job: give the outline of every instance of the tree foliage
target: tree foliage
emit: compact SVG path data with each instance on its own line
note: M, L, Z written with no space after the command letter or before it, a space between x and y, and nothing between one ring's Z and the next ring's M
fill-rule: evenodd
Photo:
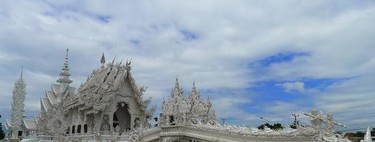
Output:
M5 135L3 129L2 131L2 126L3 126L1 122L0 123L0 140L4 139ZM0 113L0 117L1 119L1 115Z
M354 133L354 137L364 137L365 133L360 131L356 131L358 132Z
M258 129L262 130L266 129L264 128L267 127L273 130L280 130L285 128L279 123L276 123L272 125L268 123L264 123L266 124L263 124L257 127Z

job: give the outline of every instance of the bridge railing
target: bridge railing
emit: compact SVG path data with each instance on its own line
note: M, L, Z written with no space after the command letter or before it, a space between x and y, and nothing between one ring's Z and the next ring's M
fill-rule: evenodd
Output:
M246 140L262 141L266 140L273 141L281 141L285 142L296 141L308 141L310 142L312 140L312 136L302 136L292 135L288 136L281 134L275 134L271 133L267 134L249 134L238 131L231 131L224 129L215 129L206 127L196 126L182 126L176 125L174 126L169 126L161 127L161 132L159 136L160 137L184 137L201 140L206 141L218 141L216 140L225 141L248 141Z

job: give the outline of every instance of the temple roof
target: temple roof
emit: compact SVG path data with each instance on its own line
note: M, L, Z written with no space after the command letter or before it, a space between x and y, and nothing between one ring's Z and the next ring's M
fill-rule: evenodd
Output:
M41 103L42 111L48 111L51 106L57 103L57 99L58 95L60 92L60 85L58 84L52 84L51 86L51 90L46 92L45 94L45 98L43 98L41 99ZM75 88L69 86L69 93L74 94L75 90Z
M54 94L59 94L60 92L60 85L58 84L52 84L51 88L51 92L52 90Z
M37 122L36 124L35 120L23 120L23 123L27 130L37 130Z
M22 122L26 129L30 131L31 129L31 131L33 130L37 130L37 125L36 120L29 120L23 119L23 120ZM5 126L5 130L10 130L11 126L12 128L11 120L7 119L4 126Z
M4 127L5 125L5 130L9 130L11 126L11 120L7 119L6 120L5 124Z
M135 83L130 71L131 69L129 60L125 65L121 63L123 62L118 63L114 63L113 59L112 63L108 63L97 69L93 70L92 74L88 77L85 83L81 85L81 86L78 90L78 97L82 100L81 102L85 106L82 108L89 109L95 109L90 111L94 113L105 108L110 103L108 103L111 99L121 87L125 84L130 84L130 87L135 94L134 96L137 102L142 105L141 109L146 109L149 101L142 101L142 92L146 89L143 87L138 87Z
M55 104L57 101L56 96L52 91L48 91L47 90L46 95L50 103L51 104Z
M48 100L47 98L43 98L42 97L41 102L42 111L45 111L43 110L47 111L51 108L51 104Z

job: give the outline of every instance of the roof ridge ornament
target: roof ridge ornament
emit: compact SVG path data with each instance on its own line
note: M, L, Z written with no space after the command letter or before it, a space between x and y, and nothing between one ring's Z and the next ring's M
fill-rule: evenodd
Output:
M192 93L193 91L197 92L196 85L195 84L195 80L193 80Z
M128 58L125 64L125 69L128 71L132 70L131 69L131 59L132 61L131 57L129 60Z
M105 58L104 53L103 51L102 56L100 61L103 66L104 66L105 62Z

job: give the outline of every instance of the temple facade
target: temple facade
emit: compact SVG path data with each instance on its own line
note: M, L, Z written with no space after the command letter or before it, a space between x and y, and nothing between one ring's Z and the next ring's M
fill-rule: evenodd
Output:
M83 84L77 89L71 86L71 82L68 61L68 51L61 72L56 84L52 84L50 90L45 93L45 97L40 100L41 106L41 112L38 121L38 127L39 135L52 136L56 138L69 135L78 135L101 134L99 135L118 133L125 133L139 127L149 125L147 120L151 119L154 109L146 110L152 98L143 99L143 93L147 88L143 86L137 86L131 74L131 62L127 61L125 64L112 62L106 64L104 54L101 59L102 65L98 68L93 70L91 74Z
M263 129L224 125L217 124L215 111L210 99L202 100L194 81L189 96L185 96L177 78L170 95L167 100L163 100L161 107L161 113L156 117L157 123L156 127L151 127L149 123L156 108L147 108L152 98L144 99L142 94L146 91L146 87L137 85L136 84L131 72L131 61L115 63L115 60L106 63L104 53L101 58L99 67L93 70L91 74L84 83L77 88L71 86L70 71L69 64L68 51L67 49L65 60L59 77L56 82L52 84L50 89L44 93L44 97L40 99L41 110L39 115L32 120L23 120L23 105L12 105L13 111L12 116L12 120L7 123L10 128L17 131L21 129L29 130L33 130L34 137L24 141L85 141L89 142L94 141L120 141L143 142L207 142L216 141L231 142L235 141L258 142L339 142L351 142L335 131L335 126L346 126L333 120L333 114L324 115L316 110L304 114L311 119L311 126L296 127L297 129L288 128L277 130L273 130L266 127ZM14 100L23 102L26 91L24 82L21 74L21 79L15 84Z

